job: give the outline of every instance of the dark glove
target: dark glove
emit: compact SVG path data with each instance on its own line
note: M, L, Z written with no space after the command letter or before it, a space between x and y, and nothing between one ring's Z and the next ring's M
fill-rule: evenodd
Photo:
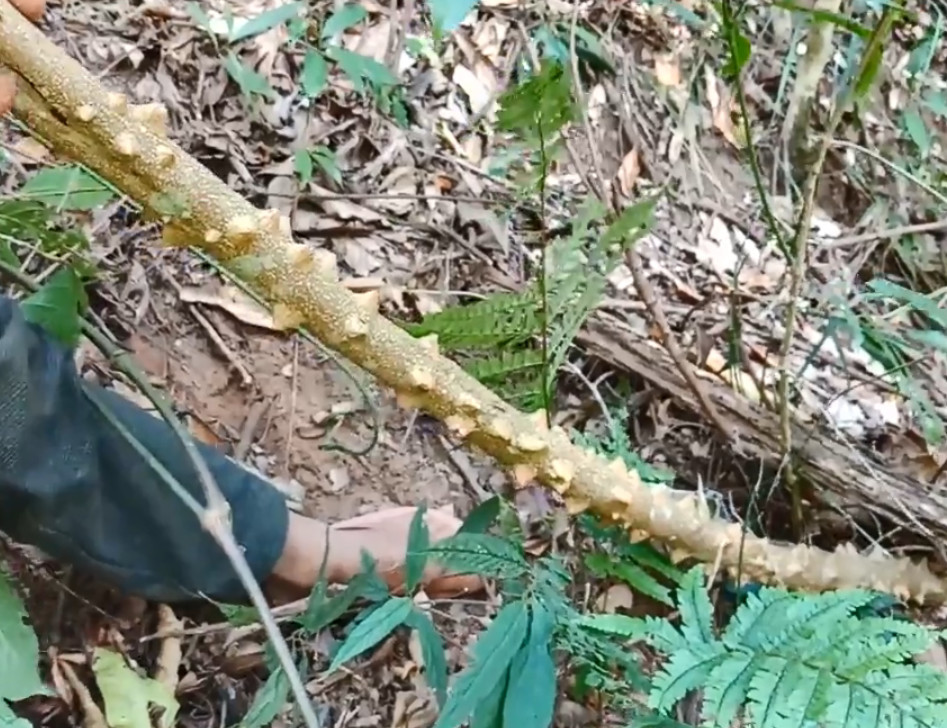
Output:
M245 601L245 591L221 549L201 527L197 519L84 393L92 386L79 378L70 352L24 318L16 302L0 294L0 529L16 540L37 546L50 555L89 571L125 591L158 601L180 601L204 595L220 601ZM198 443L199 449L231 507L234 532L258 581L268 577L285 544L289 510L277 488L212 448ZM96 392L114 415L201 504L206 502L196 471L171 427L113 392L96 388Z

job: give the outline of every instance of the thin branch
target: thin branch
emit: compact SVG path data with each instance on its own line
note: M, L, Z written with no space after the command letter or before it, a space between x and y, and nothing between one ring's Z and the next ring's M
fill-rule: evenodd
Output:
M149 381L147 376L135 365L129 354L122 349L104 332L84 318L80 318L81 332L121 371L128 376L139 389L152 403L177 436L199 476L207 503L203 507L164 466L115 416L107 407L99 394L90 389L85 389L85 394L101 413L169 487L174 494L198 519L202 526L219 545L229 560L258 613L280 663L284 670L299 708L308 728L322 728L314 710L287 644L270 610L266 598L233 534L230 521L230 507L193 440L166 400ZM0 258L0 271L25 288L35 292L39 287L33 278Z

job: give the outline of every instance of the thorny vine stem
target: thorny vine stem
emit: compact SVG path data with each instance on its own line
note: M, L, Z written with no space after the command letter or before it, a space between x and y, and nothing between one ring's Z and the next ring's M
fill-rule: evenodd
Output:
M81 331L119 370L126 374L152 403L177 436L198 474L207 502L203 507L184 487L113 414L105 405L100 396L87 388L83 389L86 395L108 421L132 446L195 516L221 548L233 567L258 614L280 664L285 672L307 728L321 728L321 723L316 715L286 642L270 609L265 596L232 532L230 520L230 507L194 442L165 399L151 384L129 355L111 337L83 317L80 321ZM35 292L40 287L32 277L0 258L0 271L23 287Z
M803 203L794 235L788 247L793 256L790 277L789 295L784 324L784 331L779 354L779 377L777 395L779 410L782 457L786 465L785 472L786 483L792 498L792 519L798 530L802 520L802 503L800 487L792 460L792 416L790 400L790 377L788 357L791 349L797 314L799 299L806 271L806 256L819 183L828 150L844 113L855 97L858 86L870 71L870 66L874 53L881 53L881 46L893 23L894 15L890 8L886 8L861 57L858 69L835 106L822 136L803 186Z

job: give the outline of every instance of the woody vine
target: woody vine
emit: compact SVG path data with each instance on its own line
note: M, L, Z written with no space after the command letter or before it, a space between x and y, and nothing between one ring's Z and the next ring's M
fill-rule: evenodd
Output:
M131 106L123 95L107 91L88 71L45 38L4 0L0 0L0 61L18 75L22 86L13 112L56 153L86 165L138 202L152 220L162 223L165 245L198 247L236 273L271 305L275 319L283 326L303 324L321 340L395 390L402 405L422 409L440 418L458 439L493 456L523 486L535 480L558 492L572 514L586 510L668 545L676 559L694 558L707 564L719 564L740 578L810 590L870 587L918 602L943 602L947 596L947 584L921 563L887 557L867 558L848 546L831 553L801 545L778 545L744 531L740 525L715 518L699 496L647 484L620 459L609 461L574 444L560 427L549 428L543 410L528 415L518 411L439 352L436 335L416 338L378 313L376 296L352 294L338 282L334 258L293 241L289 220L275 210L257 210L166 137L163 108L153 105Z

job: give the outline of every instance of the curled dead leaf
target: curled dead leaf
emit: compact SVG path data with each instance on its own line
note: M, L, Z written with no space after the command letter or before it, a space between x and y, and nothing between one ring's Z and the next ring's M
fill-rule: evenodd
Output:
M637 147L633 147L625 156L622 161L617 174L617 178L621 193L628 197L632 196L635 183L640 175L641 171L640 159Z
M662 54L655 58L655 75L659 84L668 87L676 88L682 86L682 76L678 60L673 54Z

